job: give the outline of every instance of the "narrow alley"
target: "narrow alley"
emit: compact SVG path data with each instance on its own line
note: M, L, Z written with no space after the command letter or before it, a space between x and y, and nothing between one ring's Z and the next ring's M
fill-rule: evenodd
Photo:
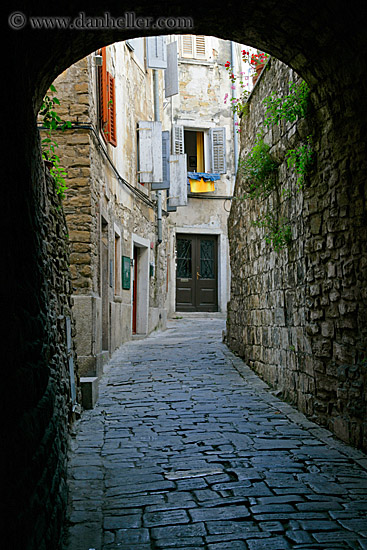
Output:
M197 318L177 318L169 321L167 330L125 344L112 356L101 379L98 402L93 410L83 412L81 419L75 426L69 469L70 500L64 550L139 550L162 549L253 550L367 548L367 456L340 442L331 433L308 420L291 406L279 400L261 380L221 342L225 319L213 316Z

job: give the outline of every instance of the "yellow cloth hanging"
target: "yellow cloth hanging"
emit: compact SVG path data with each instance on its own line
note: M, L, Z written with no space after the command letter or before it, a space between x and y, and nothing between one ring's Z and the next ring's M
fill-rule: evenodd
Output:
M199 179L201 180L189 179L190 183L190 188L192 193L200 193L211 192L215 191L215 186L214 181L206 181L205 182L203 178Z

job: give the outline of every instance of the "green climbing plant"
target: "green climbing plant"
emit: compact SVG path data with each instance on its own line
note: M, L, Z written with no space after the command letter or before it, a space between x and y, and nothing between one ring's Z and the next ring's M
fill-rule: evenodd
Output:
M306 143L301 144L298 148L287 150L286 156L287 164L288 168L293 168L298 175L297 182L296 184L299 190L303 187L305 177L312 163L313 159L313 152L311 140L311 136L306 137Z
M289 87L289 94L280 98L274 93L262 101L266 107L266 117L264 121L265 126L269 127L279 123L282 120L293 122L300 118L305 117L307 112L310 89L308 85L304 80L297 84L292 82Z
M60 159L56 152L58 144L54 135L54 131L59 130L64 131L72 126L70 121L64 122L56 111L56 106L60 105L59 99L55 96L56 90L55 86L51 85L48 93L45 95L39 114L41 118L43 127L46 131L45 137L41 140L42 154L43 159L51 163L50 172L55 183L57 193L64 199L67 188L66 181L67 173L60 163Z
M252 222L253 225L265 229L265 240L268 244L272 245L273 249L277 252L286 247L291 241L292 236L288 218L278 218L274 213L268 213L262 218Z
M247 186L247 193L244 198L248 197L252 199L262 197L268 197L276 182L276 173L279 165L274 161L270 154L270 147L264 141L261 132L257 136L254 147L245 158L239 160L239 170Z
M247 156L239 161L239 169L247 189L242 199L251 198L265 199L272 191L276 187L278 163L271 157L270 148L263 140L263 130L257 136L254 147ZM298 83L290 83L288 95L280 97L274 93L263 100L266 107L264 125L268 128L280 123L280 121L294 122L298 119L307 116L310 89L306 82L302 81ZM290 224L288 218L280 218L276 213L270 212L263 217L253 222L253 226L265 228L265 241L271 245L276 252L287 246L291 242L292 236ZM313 153L311 136L307 136L306 141L294 149L289 149L285 156L288 168L293 168L297 176L296 186L298 191L303 187L306 175L313 161ZM290 197L293 191L288 189L282 191L282 196ZM277 195L279 203L279 191Z

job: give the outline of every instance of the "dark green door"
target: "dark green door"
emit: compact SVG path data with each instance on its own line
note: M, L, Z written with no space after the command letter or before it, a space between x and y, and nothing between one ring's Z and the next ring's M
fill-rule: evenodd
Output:
M177 260L176 277L176 311L192 311L213 312L218 310L217 285L218 278L217 273L218 269L217 262L217 237L208 235L191 235L181 234L176 236L176 256Z

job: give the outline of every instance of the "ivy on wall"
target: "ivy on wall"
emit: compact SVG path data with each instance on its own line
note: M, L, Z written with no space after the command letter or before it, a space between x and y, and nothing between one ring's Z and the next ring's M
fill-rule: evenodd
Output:
M263 136L264 130L257 134L254 146L244 159L239 159L239 173L245 183L247 190L240 200L249 199L265 200L277 186L277 175L279 164L270 154L270 146L264 143ZM298 83L290 83L288 95L280 97L273 93L262 101L266 107L264 125L267 129L283 122L293 122L307 115L310 89L306 82L302 81ZM289 219L279 216L278 207L275 211L269 212L263 217L253 222L253 226L265 228L265 240L277 252L289 245L292 237ZM295 190L299 192L303 187L305 179L313 160L312 138L310 134L297 148L288 150L285 155L288 168L293 169L297 176ZM292 196L293 190L283 192L283 195Z
M43 129L46 129L46 136L41 140L42 154L44 161L48 162L50 167L50 172L53 178L56 188L57 193L64 199L67 188L65 178L67 174L60 164L60 159L56 152L58 145L53 133L56 130L64 131L68 128L71 128L71 123L62 121L55 109L60 103L59 99L52 94L56 93L55 85L51 85L48 94L45 95L39 114L42 120Z

